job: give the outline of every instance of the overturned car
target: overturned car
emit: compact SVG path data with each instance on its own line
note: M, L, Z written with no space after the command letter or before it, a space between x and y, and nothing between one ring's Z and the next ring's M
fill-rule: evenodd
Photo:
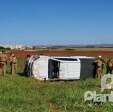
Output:
M94 57L78 56L63 57L47 56L31 56L28 63L28 76L32 76L37 79L42 80L53 80L51 79L56 80L56 79L61 80L72 80L79 79L94 78L95 76L95 65L94 63L95 59Z

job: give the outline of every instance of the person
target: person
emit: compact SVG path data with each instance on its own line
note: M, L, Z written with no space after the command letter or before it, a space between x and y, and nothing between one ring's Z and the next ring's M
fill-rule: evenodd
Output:
M107 73L108 73L112 74L113 68L113 59L111 57L107 62Z
M10 61L11 71L12 75L15 75L17 71L17 59L15 55L13 54L12 53L10 57Z
M30 55L28 53L27 58L25 63L25 67L24 71L25 75L29 76L28 75L29 67L29 63Z
M101 79L103 74L103 63L104 63L101 56L98 56L98 57L95 62L96 64L96 74L98 79Z
M2 53L0 55L0 65L3 76L4 75L6 74L6 68L7 60L7 56L2 50Z

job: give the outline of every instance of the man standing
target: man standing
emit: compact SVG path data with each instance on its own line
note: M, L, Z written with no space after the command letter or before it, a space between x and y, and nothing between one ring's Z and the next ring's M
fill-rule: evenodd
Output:
M11 70L12 75L15 75L17 70L17 59L15 55L13 53L10 58Z
M98 56L98 57L95 62L96 64L96 74L98 79L101 79L103 74L103 61L101 56Z
M6 73L6 68L7 58L6 53L5 55L3 51L0 55L0 61L2 73L4 76Z
M113 59L112 58L108 60L107 65L107 73L108 73L112 74L113 68Z
M27 75L28 77L29 67L29 63L30 55L27 55L27 59L26 59L24 72L26 76Z

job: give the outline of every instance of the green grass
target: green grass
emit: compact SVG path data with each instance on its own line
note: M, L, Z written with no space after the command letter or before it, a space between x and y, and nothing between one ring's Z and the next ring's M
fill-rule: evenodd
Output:
M93 79L74 81L49 81L45 82L36 80L32 78L22 77L24 76L19 76L18 74L21 74L23 69L24 69L24 59L22 60L19 59L18 62L19 64L18 69L18 73L16 76L11 76L9 73L4 76L5 77L1 76L0 79L0 112L113 112L113 103L106 103L98 105L99 104L89 103L85 103L84 100L84 93L89 90L94 91L100 91L100 81L98 80Z
M48 82L39 81L34 79L18 76L14 76L8 75L4 77L0 77L0 102L0 112L113 112L113 104L109 103L107 103L100 105L91 103L91 105L88 104L84 102L84 95L85 91L90 90L95 90L100 91L100 83L98 80L94 80L90 79L91 80L73 81L58 81L52 82L46 81Z

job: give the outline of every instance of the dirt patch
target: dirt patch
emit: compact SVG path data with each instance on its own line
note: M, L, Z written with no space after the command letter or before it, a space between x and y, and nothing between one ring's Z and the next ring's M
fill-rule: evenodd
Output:
M55 56L91 56L98 57L96 56L100 55L104 57L113 57L113 51L111 50L101 50L103 49L96 50L92 49L94 50L86 50L88 49L84 50L66 50L64 49L60 50L54 49L52 50L46 50L32 51L12 51L12 53L13 53L18 57L25 57L29 54L30 55L40 55ZM10 54L9 52L8 55Z

